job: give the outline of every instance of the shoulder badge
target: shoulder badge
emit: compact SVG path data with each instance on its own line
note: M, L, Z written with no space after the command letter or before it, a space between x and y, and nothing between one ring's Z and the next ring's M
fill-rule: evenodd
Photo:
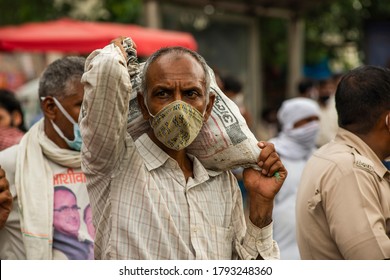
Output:
M372 161L365 157L357 153L353 153L354 155L355 160L354 161L354 165L358 168L366 170L370 172L374 172L374 169Z

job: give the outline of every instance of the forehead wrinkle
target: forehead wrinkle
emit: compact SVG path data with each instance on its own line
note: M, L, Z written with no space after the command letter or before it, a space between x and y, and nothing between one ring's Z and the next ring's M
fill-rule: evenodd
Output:
M171 88L178 87L190 89L192 88L202 86L200 85L204 83L204 81L195 80L191 80L171 79L166 79L162 80L159 80L161 81L155 83L154 88L165 88L169 89Z
M168 54L159 58L151 64L146 78L148 82L152 79L155 81L155 86L154 84L153 88L163 87L162 88L172 88L176 86L180 83L180 85L186 88L200 87L204 87L206 82L205 79L205 74L200 64L194 59L190 56L186 55L186 57L181 57L177 55L168 55ZM179 65L175 64L183 60L187 61ZM182 71L177 71L178 68Z
M204 70L198 61L194 58L188 54L167 53L156 59L150 66L155 65L160 68L159 69L168 74L172 74L170 72L166 72L172 68L170 67L166 67L166 63L167 64L171 66L176 66L181 68L181 70L188 70L186 71L180 71L180 74L185 75L191 73L189 74L198 73L202 73L203 79L205 79L205 74ZM179 64L182 60L184 63ZM177 72L173 73L177 74Z

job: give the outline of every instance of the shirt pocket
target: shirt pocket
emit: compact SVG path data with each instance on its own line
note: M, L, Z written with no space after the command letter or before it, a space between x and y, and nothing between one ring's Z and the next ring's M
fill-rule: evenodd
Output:
M314 196L309 199L308 202L308 207L309 211L315 211L315 210L321 202L322 201L322 197L320 191L318 190L316 190Z
M231 259L233 250L233 242L234 232L233 227L208 226L207 226L205 226L204 231L204 235L200 243L203 248L198 248L207 255L203 258L210 259Z

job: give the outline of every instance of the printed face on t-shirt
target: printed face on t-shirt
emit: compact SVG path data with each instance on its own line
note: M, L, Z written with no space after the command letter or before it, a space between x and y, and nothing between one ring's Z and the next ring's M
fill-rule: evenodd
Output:
M60 232L64 234L73 236L77 237L80 226L80 216L79 209L75 195L69 190L62 189L60 190L55 190L54 195L54 215L53 224L55 229Z
M96 238L95 237L95 229L93 225L92 218L92 211L90 205L88 204L85 209L84 212L84 220L87 227L87 230L92 239Z

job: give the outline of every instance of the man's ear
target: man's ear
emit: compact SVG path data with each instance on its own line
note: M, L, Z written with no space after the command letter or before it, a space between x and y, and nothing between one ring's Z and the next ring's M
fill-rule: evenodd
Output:
M42 101L41 102L41 108L43 113L45 117L50 119L53 120L55 119L57 112L58 109L52 97L48 96Z
M143 95L139 92L137 94L137 98L138 104L141 110L141 112L143 116L144 120L148 120L150 117L149 113L145 105L144 100L145 100ZM146 94L145 92L144 94Z
M206 107L206 113L205 111L204 121L206 122L208 119L210 115L211 115L215 100L216 96L215 96L214 92L210 92L209 97L209 101Z

